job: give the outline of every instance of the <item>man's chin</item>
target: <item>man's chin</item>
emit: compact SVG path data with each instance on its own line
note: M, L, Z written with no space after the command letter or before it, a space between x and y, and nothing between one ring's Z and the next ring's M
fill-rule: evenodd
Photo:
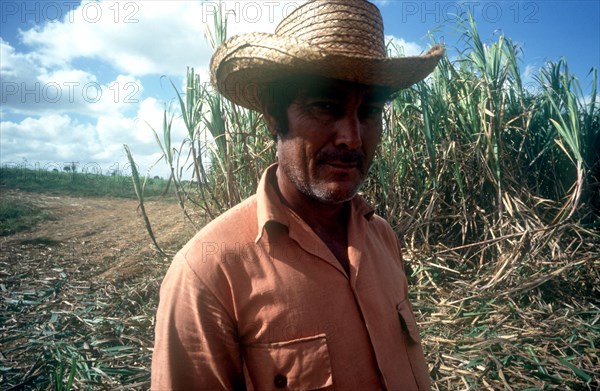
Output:
M349 201L357 194L358 190L358 186L354 187L350 189L345 189L337 187L326 187L320 186L318 187L313 187L311 193L311 197L320 202L326 204L333 205L337 205Z

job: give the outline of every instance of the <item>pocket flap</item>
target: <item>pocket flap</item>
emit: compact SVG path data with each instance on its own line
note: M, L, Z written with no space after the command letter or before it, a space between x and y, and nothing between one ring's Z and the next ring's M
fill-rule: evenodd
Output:
M265 344L244 345L244 357L251 381L256 390L315 390L327 387L333 384L330 360L325 333L316 336L281 342Z
M408 333L410 337L414 342L419 343L421 342L419 335L418 328L410 303L407 298L400 303L396 307L400 318L403 330Z

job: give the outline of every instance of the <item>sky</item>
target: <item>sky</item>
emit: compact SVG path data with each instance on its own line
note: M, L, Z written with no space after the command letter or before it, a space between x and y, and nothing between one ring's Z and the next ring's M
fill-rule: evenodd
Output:
M0 4L0 163L4 166L49 170L75 162L79 171L95 174L130 173L123 147L124 143L130 147L141 173L167 178L168 170L164 162L157 162L161 154L151 129L161 131L164 108L176 109L176 95L171 82L182 92L187 67L194 67L203 82L209 83L208 67L212 51L203 34L218 7L228 14L228 36L255 31L272 33L280 20L304 1L227 1L220 5L217 1L102 0L98 1L19 1L3 0ZM451 60L464 45L459 29L459 15L469 12L474 16L482 41L492 44L503 34L522 48L520 64L525 83L533 85L533 77L546 62L566 58L571 72L579 78L584 93L591 88L590 68L600 66L600 0L568 1L386 1L375 1L383 14L386 38L402 46L405 55L420 55L435 41L444 43ZM187 135L182 121L176 117L173 128L174 145L178 145Z

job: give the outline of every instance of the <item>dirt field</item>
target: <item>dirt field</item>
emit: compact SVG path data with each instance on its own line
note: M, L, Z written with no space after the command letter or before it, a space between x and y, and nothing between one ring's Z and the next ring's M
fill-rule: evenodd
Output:
M148 202L146 208L158 241L167 254L162 256L152 245L134 200L107 198L86 198L9 191L0 193L0 197L26 200L43 209L51 217L30 231L0 238L0 390L66 390L70 389L147 390L149 386L155 312L160 284L173 255L196 231L185 221L177 204L165 202ZM424 341L436 390L488 389L598 390L598 326L600 319L597 303L597 245L581 239L571 252L579 255L546 263L555 269L540 270L519 286L521 293L503 296L503 291L479 292L457 277L447 275L436 283L419 280L413 290L421 296L417 303L422 322Z
M156 251L152 245L140 214L137 209L138 202L134 200L115 198L86 198L10 191L2 193L2 197L24 199L49 212L51 219L42 223L32 231L22 232L2 239L2 259L19 254L35 257L46 256L56 258L81 255L90 266L98 269L103 277L126 278L131 274L135 274L144 270L144 265L140 258L155 255ZM179 208L176 204L163 202L149 202L146 207L159 243L168 249L178 243L183 243L193 233L186 225Z
M149 360L152 345L153 319L158 287L173 253L194 234L191 225L185 222L177 203L149 202L146 207L158 241L168 255L161 255L151 243L135 200L111 198L85 198L10 191L3 191L1 197L28 201L48 212L50 217L32 230L0 238L0 389L25 389L56 388L75 366L75 386L106 388L119 387L147 389L149 374Z

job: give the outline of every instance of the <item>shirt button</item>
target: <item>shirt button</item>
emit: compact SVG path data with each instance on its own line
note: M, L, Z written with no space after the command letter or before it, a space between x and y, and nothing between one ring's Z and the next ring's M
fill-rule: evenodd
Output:
M274 377L274 384L276 388L285 388L287 385L287 377L283 375L279 374Z

